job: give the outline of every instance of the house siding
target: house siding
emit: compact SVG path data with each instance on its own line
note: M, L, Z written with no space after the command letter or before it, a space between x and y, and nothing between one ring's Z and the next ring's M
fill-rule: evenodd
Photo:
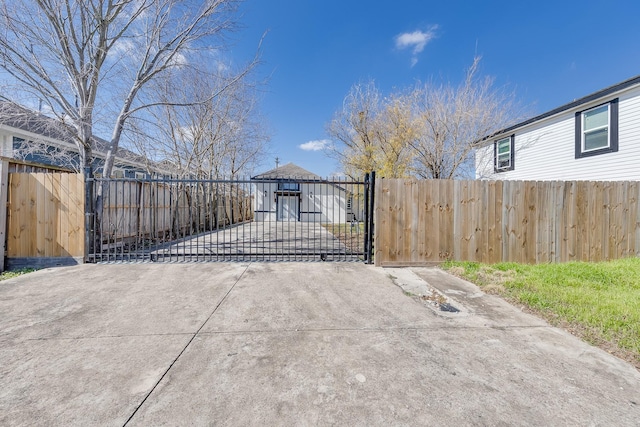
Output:
M515 170L495 173L493 166L493 142L476 150L476 177L480 179L523 180L640 180L640 88L633 88L622 93L614 94L563 112L557 115L515 130ZM575 113L609 101L619 98L619 151L575 159Z

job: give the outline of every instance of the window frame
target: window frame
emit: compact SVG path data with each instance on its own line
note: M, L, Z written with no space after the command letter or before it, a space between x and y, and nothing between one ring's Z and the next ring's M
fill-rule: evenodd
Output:
M575 157L576 159L614 152L617 152L619 147L618 134L618 124L619 120L618 103L618 97L610 101L596 105L584 110L579 111L575 113ZM608 145L603 147L584 150L585 138L585 133L592 132L603 129L604 125L598 128L585 131L584 126L584 115L603 106L607 106L608 118L607 128L608 132L607 135Z
M278 184L278 191L296 192L300 192L300 184L299 182L291 181L279 181Z
M494 172L497 173L511 171L515 169L515 157L514 153L515 143L515 134L501 138L494 141ZM508 139L509 145L509 165L507 166L500 167L499 156L499 144Z

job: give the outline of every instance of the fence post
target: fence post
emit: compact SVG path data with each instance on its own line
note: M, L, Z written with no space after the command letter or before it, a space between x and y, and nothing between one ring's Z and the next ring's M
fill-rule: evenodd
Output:
M7 238L6 232L7 218L7 214L8 184L8 174L9 164L7 160L3 159L0 162L0 272L4 272L6 246Z
M84 261L85 263L89 262L89 255L94 253L93 250L93 244L94 240L92 234L93 226L92 228L93 212L93 180L92 167L84 167L84 186L85 192L84 196L85 206L85 218Z

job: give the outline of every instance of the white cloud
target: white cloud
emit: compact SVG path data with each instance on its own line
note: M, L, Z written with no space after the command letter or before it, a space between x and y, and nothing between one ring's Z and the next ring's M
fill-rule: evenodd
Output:
M120 39L115 42L113 46L109 52L109 56L112 57L120 58L126 55L128 56L132 54L135 50L135 46L133 42L129 40L124 39Z
M168 63L172 66L178 67L179 68L188 65L188 61L186 56L183 54L179 52L178 52L174 54L174 55L169 61Z
M322 139L324 140L317 140L309 141L305 143L299 145L299 148L305 151L320 151L330 146L331 141L327 139Z
M428 43L436 37L436 32L439 26L435 25L430 27L427 31L418 30L411 32L403 33L395 37L395 43L397 48L400 49L412 48L412 68L418 61L417 55L422 52Z

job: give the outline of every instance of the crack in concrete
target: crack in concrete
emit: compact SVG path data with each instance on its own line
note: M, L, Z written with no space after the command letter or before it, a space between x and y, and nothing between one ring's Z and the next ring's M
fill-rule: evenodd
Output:
M195 333L193 333L190 339L158 380L137 406L133 412L125 422L122 427L126 427L129 423L151 395L166 376L175 364L180 358L198 335L202 329L215 313L222 304L228 297L231 292L242 278L251 265L250 262L245 268L237 279L221 299Z

